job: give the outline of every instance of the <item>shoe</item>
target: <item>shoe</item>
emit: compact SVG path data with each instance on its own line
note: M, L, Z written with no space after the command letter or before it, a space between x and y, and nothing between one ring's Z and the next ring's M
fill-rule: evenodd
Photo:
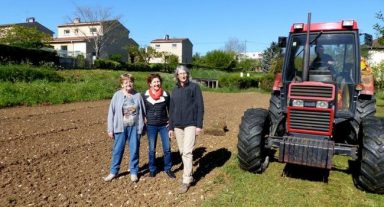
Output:
M150 172L149 175L149 177L155 177L156 176L156 172Z
M179 190L179 193L182 194L187 192L190 186L190 184L182 183Z
M134 182L138 182L138 178L137 175L133 175L135 174L131 175L131 181Z
M171 171L165 171L165 172L168 176L170 178L175 179L176 177L176 175Z
M108 182L115 178L117 176L114 174L110 173L109 175L103 178L105 182Z

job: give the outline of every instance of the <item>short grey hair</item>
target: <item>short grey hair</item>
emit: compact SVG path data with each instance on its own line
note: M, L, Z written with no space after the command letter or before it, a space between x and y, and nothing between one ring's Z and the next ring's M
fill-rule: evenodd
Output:
M187 66L183 65L178 65L175 70L174 76L175 76L177 82L179 81L177 77L178 73L182 70L186 72L187 74L187 78L190 82L191 75L190 74L189 68Z

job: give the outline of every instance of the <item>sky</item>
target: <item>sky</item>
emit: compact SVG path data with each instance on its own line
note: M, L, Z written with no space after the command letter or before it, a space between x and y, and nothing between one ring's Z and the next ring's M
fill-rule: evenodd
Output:
M211 50L223 50L230 39L236 39L241 43L245 43L247 52L261 52L269 47L273 41L276 42L279 36L287 36L292 23L306 23L309 11L311 15L311 22L337 22L343 20L356 20L361 32L372 34L375 39L378 33L373 29L373 25L377 23L383 25L384 23L376 18L376 14L380 11L384 12L384 0L265 0L261 1L257 0L1 0L0 17L0 24L22 23L29 17L35 17L36 21L56 33L58 25L68 23L69 19L73 19L76 8L83 7L88 7L95 10L102 9L110 10L112 17L120 16L120 21L130 32L130 36L142 47L148 46L153 39L163 38L167 34L172 38L189 38L193 45L193 53L204 55Z

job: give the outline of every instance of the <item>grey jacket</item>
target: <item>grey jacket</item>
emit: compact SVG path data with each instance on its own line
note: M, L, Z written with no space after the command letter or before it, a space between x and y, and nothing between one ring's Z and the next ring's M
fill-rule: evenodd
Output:
M115 92L111 100L111 102L109 108L107 121L108 125L108 127L107 131L109 132L116 133L120 133L124 131L123 120L123 115L122 111L124 99L124 93L120 90L116 92ZM134 92L133 98L135 102L138 106L138 113L137 117L135 121L135 125L137 126L137 130L138 134L142 134L143 126L144 128L145 107L140 93Z

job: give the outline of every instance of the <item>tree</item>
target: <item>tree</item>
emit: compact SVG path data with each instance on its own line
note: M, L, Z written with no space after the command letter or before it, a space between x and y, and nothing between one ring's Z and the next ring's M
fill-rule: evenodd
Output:
M16 25L9 28L3 29L0 33L4 34L1 39L0 37L0 43L15 46L27 48L41 48L48 45L47 42L49 42L52 38L51 36L45 33L39 31L37 28L33 27L27 27Z
M245 53L246 49L246 45L244 41L244 43L242 43L236 38L230 38L225 44L225 51L231 52L235 52L236 54Z
M128 46L127 47L129 58L131 63L140 62L144 62L141 56L140 52L140 48L136 45L133 44Z
M212 50L214 51L207 52L207 53L204 58L204 61L206 65L211 67L224 69L228 70L232 70L236 65L235 54L234 52L223 51L219 50Z
M373 29L377 31L379 38L378 37L378 42L380 45L384 45L384 26L378 23L376 23L373 27ZM383 24L384 22L384 17L382 12L380 10L377 14L376 12L376 17L377 19L382 21Z
M271 70L272 68L274 72L275 71L277 71L280 69L276 68L277 67L281 61L278 59L281 58L281 50L275 42L272 42L270 46L270 47L263 51L263 58L261 64L261 66L264 72L267 72ZM276 66L273 68L272 67L272 66Z
M120 25L119 21L120 17L112 17L110 9L106 8L99 8L81 7L77 7L74 13L75 18L72 19L80 18L82 22L94 23L88 26L91 31L92 28L92 36L88 35L85 31L80 30L79 32L86 41L92 43L93 48L95 52L95 55L98 60L106 44L112 44L116 41L114 36L107 34L111 31L115 29ZM95 24L101 26L99 27L94 27Z

